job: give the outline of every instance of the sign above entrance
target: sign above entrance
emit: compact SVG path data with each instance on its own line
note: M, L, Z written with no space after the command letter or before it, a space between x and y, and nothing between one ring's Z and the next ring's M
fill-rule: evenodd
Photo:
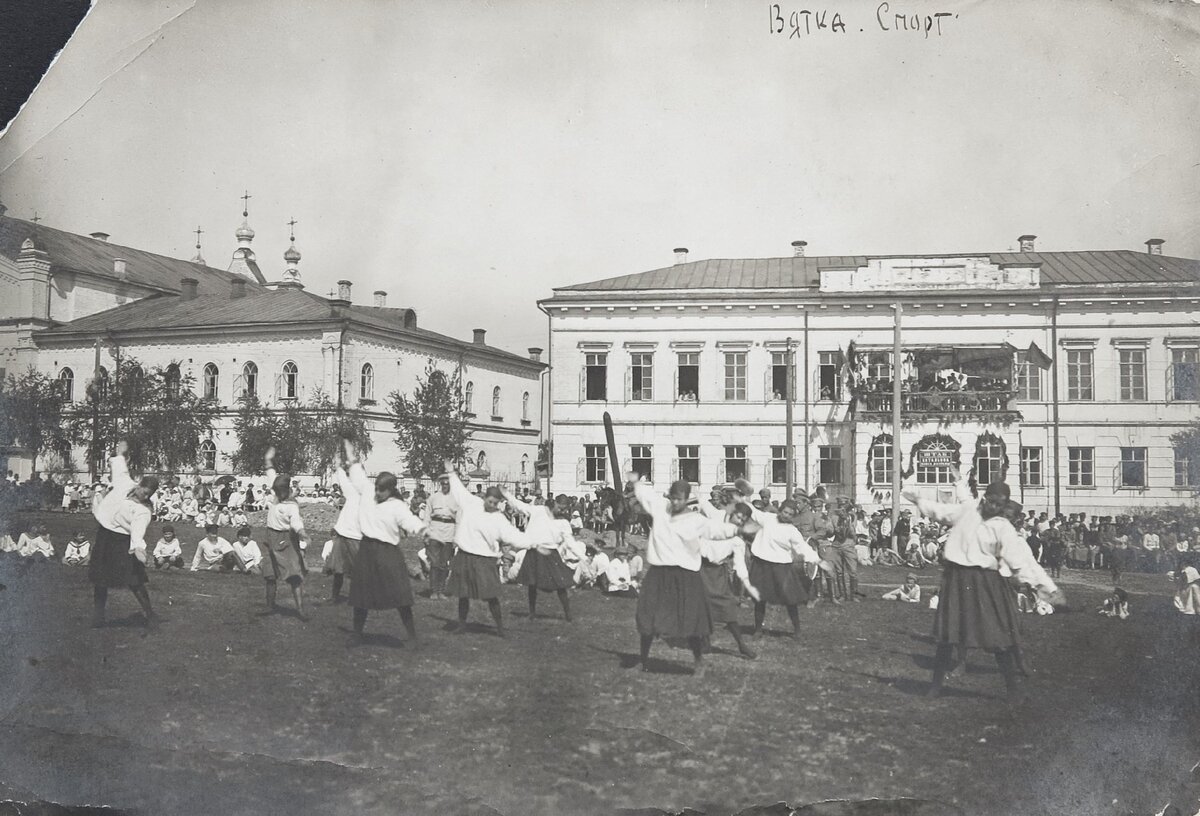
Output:
M931 467L952 466L955 464L954 459L954 451L943 449L925 449L916 452L918 466L925 467Z
M959 256L936 258L880 258L868 259L865 266L845 269L825 269L821 271L820 288L823 292L923 290L1035 289L1040 285L1040 270L1035 266L1017 266L996 264L987 256Z

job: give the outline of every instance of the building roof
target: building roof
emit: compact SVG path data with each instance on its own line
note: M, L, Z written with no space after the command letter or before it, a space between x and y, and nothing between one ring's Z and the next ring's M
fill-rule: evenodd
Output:
M814 289L819 287L821 270L865 267L872 258L889 257L950 258L961 257L988 257L994 265L1041 266L1041 286L1099 285L1161 283L1200 283L1200 261L1127 250L1101 251L965 253L912 256L816 256L744 259L713 259L685 262L658 269L557 288L554 292L619 292L655 290L709 289Z
M37 341L137 332L184 333L201 329L233 329L237 327L326 323L339 324L343 321L462 351L474 351L540 370L546 365L493 346L460 340L416 326L416 314L412 309L353 305L322 297L295 287L261 288L247 282L244 297L231 298L232 284L226 279L217 287L200 283L196 297L189 299L169 294L155 295L34 333Z
M190 277L197 279L202 287L218 285L225 289L233 275L229 272L193 262L169 257L49 227L42 223L35 223L0 215L0 254L15 265L25 239L32 239L36 247L48 253L52 271L69 271L92 274L113 280L120 280L114 271L114 259L123 259L127 262L125 282L167 292L179 292L181 278Z

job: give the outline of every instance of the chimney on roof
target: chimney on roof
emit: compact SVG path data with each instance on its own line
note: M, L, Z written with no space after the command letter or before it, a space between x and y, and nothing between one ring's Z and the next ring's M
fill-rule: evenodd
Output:
M346 301L348 304L351 300L351 281L342 279L338 281L338 300Z
M1162 239L1158 238L1152 238L1145 241L1148 254L1155 255L1162 255L1162 245L1166 242Z
M109 234L101 231L90 233L90 237L98 241L107 242L110 236Z
M529 347L528 350L529 358L536 362L540 362L543 349L535 347Z
M675 257L675 264L681 264L686 262L689 250L685 247L678 247L673 250Z
M386 305L387 292L384 290L376 290L374 293L374 306L377 308L384 308Z
M197 295L198 283L197 278L185 277L180 280L180 299L184 301L195 299Z
M115 275L122 280L126 280L128 276L127 265L127 260L120 258L113 258L113 270Z
M478 345L485 345L485 340L486 330L478 328L473 330L474 335L473 342Z
M793 257L805 257L805 247L807 246L807 242L802 240L792 241L791 245L793 249Z
M1022 252L1035 252L1035 241L1037 236L1029 234L1022 235L1018 238L1020 250Z
M233 277L231 280L231 299L237 299L245 297L246 293L246 280L239 277Z

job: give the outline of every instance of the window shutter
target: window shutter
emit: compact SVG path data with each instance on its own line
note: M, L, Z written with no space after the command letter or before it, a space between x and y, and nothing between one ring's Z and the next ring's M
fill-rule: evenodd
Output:
M1122 470L1122 465L1120 461L1114 466L1113 473L1113 487L1123 487ZM1093 474L1095 469L1093 465Z
M753 468L752 460L747 456L745 463L745 470L746 478L749 479L752 477L752 466Z
M625 459L622 463L622 473L617 475L623 483L624 482L626 474L632 471L631 459Z
M276 373L274 379L274 391L275 399L278 400L282 399L284 395L284 381L282 373Z
M764 403L768 403L774 400L774 392L772 387L773 373L774 365L769 365L764 373L763 388L763 399Z
M586 466L584 458L579 458L577 462L576 480L579 485L584 484L586 479Z
M672 402L679 402L679 376L678 367L675 368L673 379L673 389Z
M236 404L244 394L246 387L244 375L240 374L234 377L233 391L232 395L234 404Z
M1165 371L1165 399L1169 402L1174 400L1175 396L1174 390L1175 364L1169 359Z
M716 482L722 484L726 482L726 465L724 457L718 459L717 468L717 475Z
M791 398L794 403L798 398L797 393L799 377L798 376L798 372L795 365L793 363L790 367L790 372L791 376L790 380L791 390Z
M632 365L626 367L624 374L624 401L627 403L632 401Z
M586 365L579 371L579 402L581 403L585 401L586 397L586 381L587 369Z
M680 472L680 466L678 458L673 458L671 466L671 480L675 481L679 480Z

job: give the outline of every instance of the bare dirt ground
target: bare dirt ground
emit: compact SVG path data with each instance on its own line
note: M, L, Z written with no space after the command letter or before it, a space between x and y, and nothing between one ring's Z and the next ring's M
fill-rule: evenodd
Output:
M86 569L0 559L0 798L45 800L72 805L102 805L145 814L254 813L575 814L643 808L723 814L784 801L794 806L829 799L913 798L945 804L879 803L877 813L1154 814L1170 801L1197 810L1190 770L1198 759L1197 640L1170 608L1168 583L1163 576L1127 576L1135 616L1126 621L1103 619L1093 612L1109 588L1106 574L1063 571L1072 612L1025 619L1026 652L1034 671L1021 704L1008 705L991 657L976 654L941 700L924 699L932 656L930 610L877 598L902 581L904 569L866 567L864 603L802 610L804 641L792 642L782 610L773 610L757 662L742 661L723 631L703 682L690 677L688 652L657 643L650 673L624 668L637 650L633 600L606 598L591 590L572 593L576 623L563 622L553 595L542 598L540 619L528 619L522 587L506 587L503 602L511 637L495 637L483 605L471 611L475 629L462 637L445 633L455 604L419 597L415 613L425 648L414 653L395 614L372 613L365 645L351 645L348 607L314 604L308 624L289 614L265 615L260 578L212 573L152 573L151 596L165 620L159 631L145 637L132 595L113 591L108 628L92 630ZM60 550L75 525L92 532L91 516L45 514ZM306 584L312 601L327 597L330 580L317 571ZM202 533L184 528L185 557ZM936 569L920 577L927 590L938 585ZM311 562L325 537L316 534Z

